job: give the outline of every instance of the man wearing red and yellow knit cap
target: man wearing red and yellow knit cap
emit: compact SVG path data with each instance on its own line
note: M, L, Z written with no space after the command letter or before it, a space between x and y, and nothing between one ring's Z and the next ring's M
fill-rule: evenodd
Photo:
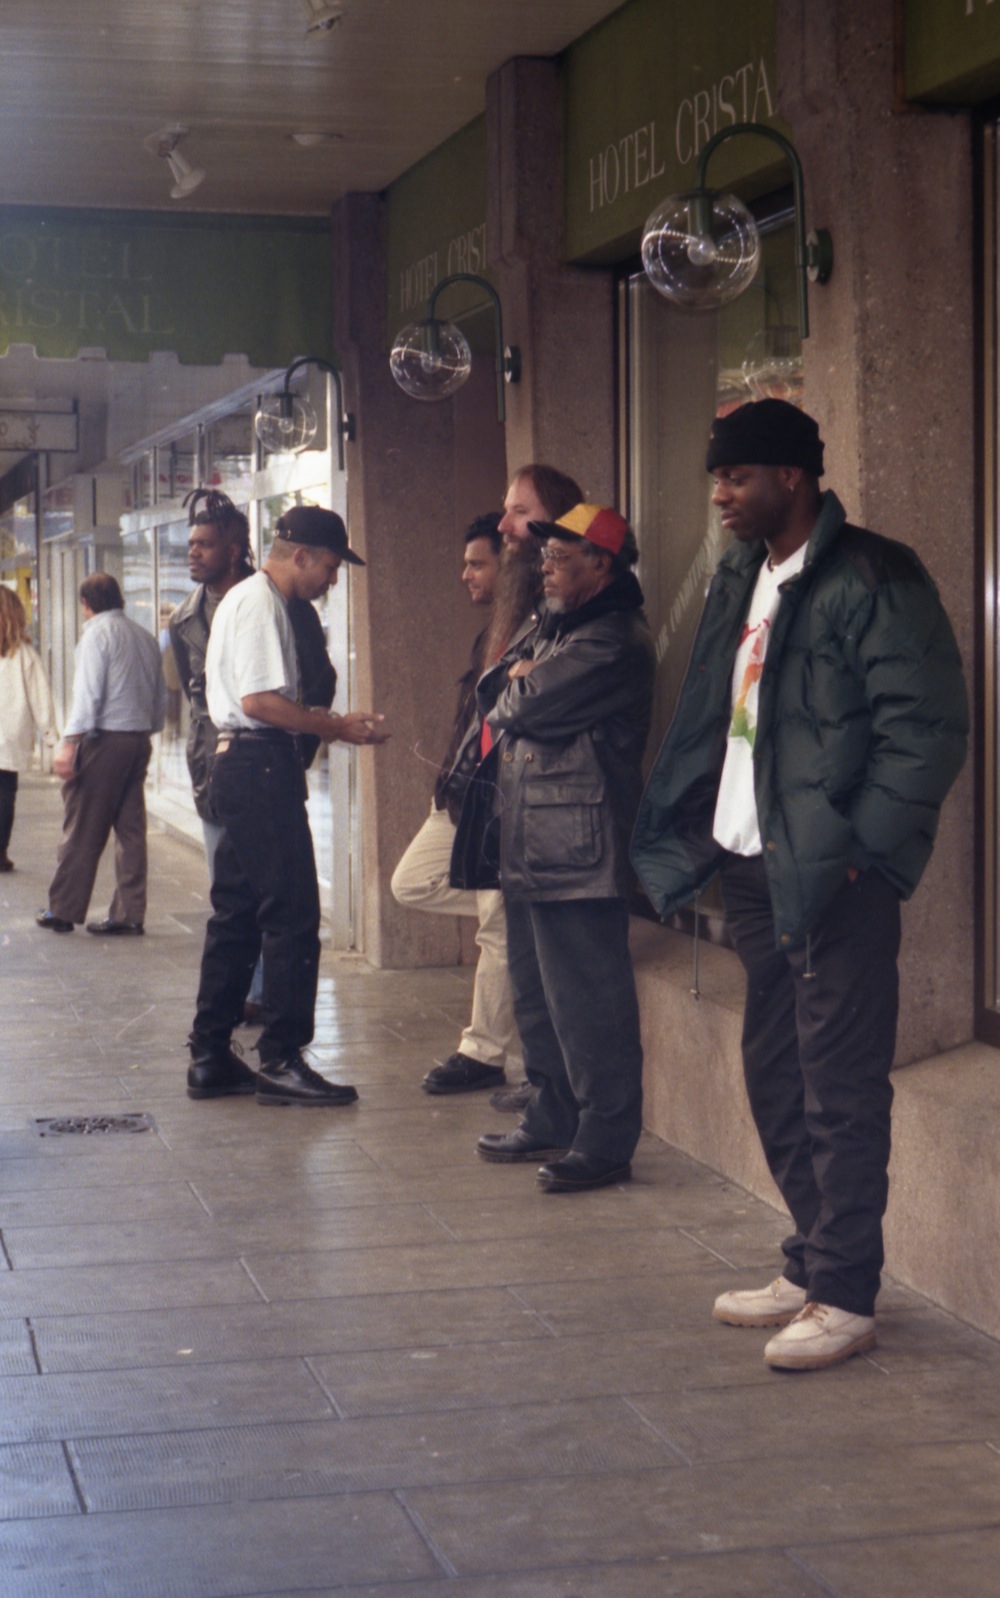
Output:
M637 1002L628 945L629 839L641 788L640 764L650 722L655 657L633 568L637 555L634 536L614 509L580 503L553 522L532 522L530 531L542 540L544 608L538 625L480 680L478 701L496 742L479 773L480 785L492 783L496 803L476 806L485 823L478 838L460 821L454 868L496 873L504 895L514 1010L532 1095L516 1132L481 1136L477 1151L486 1161L540 1163L539 1183L546 1192L581 1191L628 1179L641 1127L641 1052Z

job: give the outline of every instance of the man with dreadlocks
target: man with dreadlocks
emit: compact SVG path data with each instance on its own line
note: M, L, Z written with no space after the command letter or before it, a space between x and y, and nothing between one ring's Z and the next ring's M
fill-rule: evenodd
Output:
M217 734L208 712L205 679L205 661L212 621L223 595L254 572L247 517L223 493L198 488L184 501L189 510L188 562L190 577L197 585L174 611L168 627L182 689L190 705L190 723L186 752L196 810L202 821L210 874L221 828L213 811L208 792L209 775Z

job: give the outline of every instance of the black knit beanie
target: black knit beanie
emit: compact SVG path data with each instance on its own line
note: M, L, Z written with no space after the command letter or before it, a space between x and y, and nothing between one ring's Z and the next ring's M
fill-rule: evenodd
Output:
M711 472L717 467L751 465L797 466L817 477L823 474L823 444L816 421L806 413L784 400L770 398L745 404L726 415L714 418L706 459L706 469Z

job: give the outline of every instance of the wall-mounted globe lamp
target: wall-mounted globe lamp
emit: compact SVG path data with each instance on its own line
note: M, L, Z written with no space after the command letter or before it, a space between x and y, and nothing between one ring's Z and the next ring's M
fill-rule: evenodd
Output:
M412 398L427 401L443 400L454 393L467 379L471 372L472 356L468 342L457 325L438 319L435 314L438 296L453 284L460 282L474 283L486 291L492 305L495 336L498 420L505 421L505 383L516 383L520 377L520 355L517 347L504 347L500 298L485 278L472 274L460 273L444 277L430 292L427 320L407 325L396 335L390 355L390 369L397 384Z
M317 418L313 407L306 396L291 393L290 383L295 372L305 365L315 365L332 378L336 392L336 418L332 429L336 435L339 470L344 470L344 440L353 441L355 437L355 422L353 414L344 412L341 376L334 366L322 358L308 356L295 359L285 373L282 390L265 397L254 417L255 432L263 447L270 453L299 453L309 446L317 433Z
M760 260L760 236L749 210L735 196L711 191L707 185L707 167L712 156L724 141L746 133L766 137L778 144L791 167L794 200L795 262L798 289L799 331L801 338L809 336L807 282L826 283L832 270L832 242L827 231L805 233L802 165L792 143L773 129L761 123L739 123L718 132L700 152L695 189L668 198L647 218L642 239L642 262L653 287L673 302L691 309L715 309L743 292L754 276Z

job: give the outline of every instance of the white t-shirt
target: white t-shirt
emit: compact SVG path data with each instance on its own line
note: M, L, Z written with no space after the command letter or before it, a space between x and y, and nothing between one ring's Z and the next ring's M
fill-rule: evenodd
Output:
M771 629L781 600L780 586L802 569L807 546L803 544L794 554L772 569L767 559L761 566L734 660L732 687L732 713L725 757L712 828L715 841L730 852L746 856L762 854L754 786L753 757L758 721L759 684Z
M271 690L295 702L299 696L299 676L293 631L284 598L265 572L259 572L230 589L219 604L212 623L206 659L206 695L210 719L219 730L263 728L266 724L249 716L242 710L242 697Z

